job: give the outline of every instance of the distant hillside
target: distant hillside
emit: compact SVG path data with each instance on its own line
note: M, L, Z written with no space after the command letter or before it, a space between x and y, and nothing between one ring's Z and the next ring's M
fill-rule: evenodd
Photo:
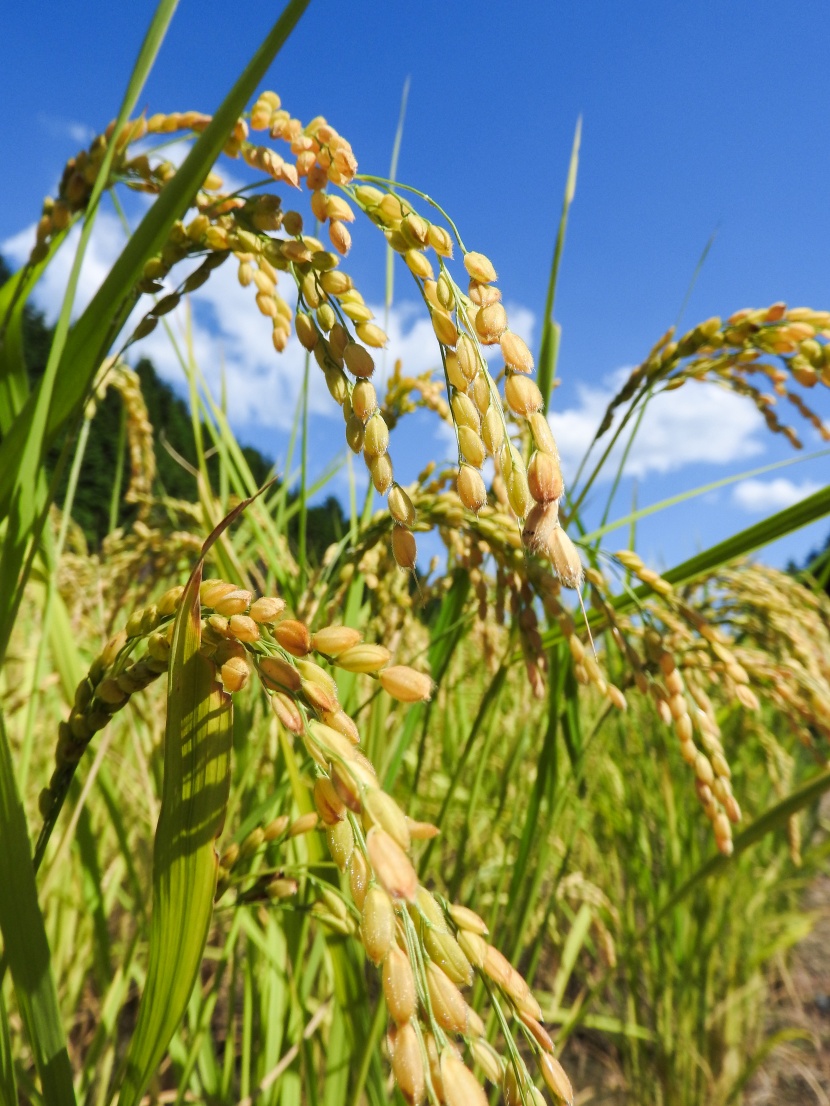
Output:
M156 486L157 492L192 502L196 496L194 478L162 445L162 439L189 464L196 466L196 450L188 405L157 374L151 361L143 358L136 366L154 435L157 466ZM99 407L91 428L72 514L84 531L91 547L97 548L110 529L110 506L122 430L122 404L119 396L111 390ZM341 507L333 496L308 511L308 553L313 562L318 561L327 547L342 536L347 528ZM30 380L34 384L44 371L51 342L51 332L41 312L28 305L24 315L24 349ZM271 475L272 462L255 448L243 447L243 452L256 482L262 485ZM128 525L135 514L135 507L121 502L116 525ZM295 514L289 525L289 541L296 547L299 520ZM218 457L207 462L214 486L218 480ZM11 272L0 257L0 286ZM65 493L67 475L65 472L56 499L61 504ZM129 472L126 444L122 444L125 480ZM54 449L47 459L49 470L56 464L58 452Z

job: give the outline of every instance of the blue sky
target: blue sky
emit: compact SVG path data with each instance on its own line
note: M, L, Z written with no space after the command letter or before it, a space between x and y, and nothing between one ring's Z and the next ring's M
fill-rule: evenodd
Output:
M314 0L266 82L302 120L323 113L352 142L362 171L386 173L405 77L412 84L398 177L434 195L457 221L467 244L494 258L513 325L538 340L548 269L574 126L583 115L581 166L556 303L563 338L553 419L566 462L577 452L620 367L636 364L677 315L699 257L712 233L718 233L681 320L689 327L706 317L779 300L823 308L830 306L830 218L826 203L830 122L827 71L814 44L827 20L824 4L718 3L476 3L342 3ZM84 128L100 130L113 115L153 5L142 1L116 6L89 0L82 5L14 5L3 19L4 78L0 141L8 156L0 215L0 244L12 255ZM631 463L641 504L791 455L789 448L758 429L751 411L684 389L654 411ZM261 4L182 1L142 101L149 111L215 107L278 11ZM642 527L642 551L657 564L670 564L826 482L830 462L824 458L705 496ZM283 370L267 349L270 336L221 317L220 295L202 305L204 357L239 369L238 433L278 459L285 452L285 413L296 394L296 368ZM368 225L358 231L346 266L370 303L382 299L383 244ZM428 335L415 324L404 270L397 274L396 350L411 370L429 367ZM820 526L768 551L778 564L818 544L827 528ZM321 444L341 433L326 395L311 426ZM404 477L420 469L414 433L403 434L394 451ZM619 514L631 500L630 481L620 491ZM266 416L268 388L273 388L273 417ZM830 402L812 394L827 418ZM160 367L173 380L173 361ZM808 449L822 445L805 434Z

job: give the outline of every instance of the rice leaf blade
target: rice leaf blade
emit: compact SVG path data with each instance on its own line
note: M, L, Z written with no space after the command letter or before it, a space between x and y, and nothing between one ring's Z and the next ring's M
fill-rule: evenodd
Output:
M44 1103L48 1106L75 1106L71 1069L51 964L51 955L38 897L26 818L15 780L11 752L2 715L0 713L0 839L4 845L0 849L0 931L3 937L5 957L10 968L20 1014L27 1033L40 1079ZM2 1065L4 1087L9 1087L5 1059Z
M18 1100L14 1068L14 1062L9 1023L2 988L0 988L0 1106L17 1106Z
M164 775L161 807L154 848L153 899L147 980L141 1002L136 1030L127 1056L125 1081L120 1098L121 1106L136 1106L183 1016L198 974L211 922L218 864L214 843L222 827L229 794L232 713L230 697L216 683L214 666L199 653L200 633L199 586L202 574L200 565L191 578L176 620L168 682L168 710L164 744Z
M543 328L540 346L538 373L538 384L547 410L555 379L559 348L561 337L561 328L554 318L554 302L570 207L575 194L581 136L582 117L577 122L572 146L562 210L552 260L547 293Z

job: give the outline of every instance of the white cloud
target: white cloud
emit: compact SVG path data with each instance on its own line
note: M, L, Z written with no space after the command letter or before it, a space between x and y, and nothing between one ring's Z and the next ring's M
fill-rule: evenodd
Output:
M665 474L695 463L728 463L752 457L762 452L764 447L759 435L763 422L754 407L744 399L713 384L690 382L678 392L656 395L649 404L625 463L625 475L641 478L653 473ZM609 403L628 376L629 369L620 369L598 386L580 386L576 406L557 411L555 392L550 420L561 453L566 474L572 474L591 442ZM621 461L627 436L625 431L604 465L605 478L612 479ZM592 455L598 461L613 430L598 441Z
M782 476L771 480L749 479L740 482L733 490L732 499L737 506L750 513L766 513L783 509L820 490L824 485L808 480L797 483Z

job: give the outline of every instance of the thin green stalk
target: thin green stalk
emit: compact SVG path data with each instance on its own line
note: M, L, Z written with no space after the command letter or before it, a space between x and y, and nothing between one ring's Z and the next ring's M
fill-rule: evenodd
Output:
M406 110L410 86L410 79L408 75L404 82L399 113L399 117L394 140L390 164L389 179L394 180L397 174L397 168L402 141ZM386 262L384 308L384 329L388 329L390 312L393 300L394 288L394 252L390 246L386 248Z
M571 152L561 215L556 238L549 277L544 314L544 321L540 345L537 381L547 410L555 380L561 334L561 328L554 318L554 305L560 265L563 252L569 211L575 195L581 137L582 120L581 115L577 120Z

